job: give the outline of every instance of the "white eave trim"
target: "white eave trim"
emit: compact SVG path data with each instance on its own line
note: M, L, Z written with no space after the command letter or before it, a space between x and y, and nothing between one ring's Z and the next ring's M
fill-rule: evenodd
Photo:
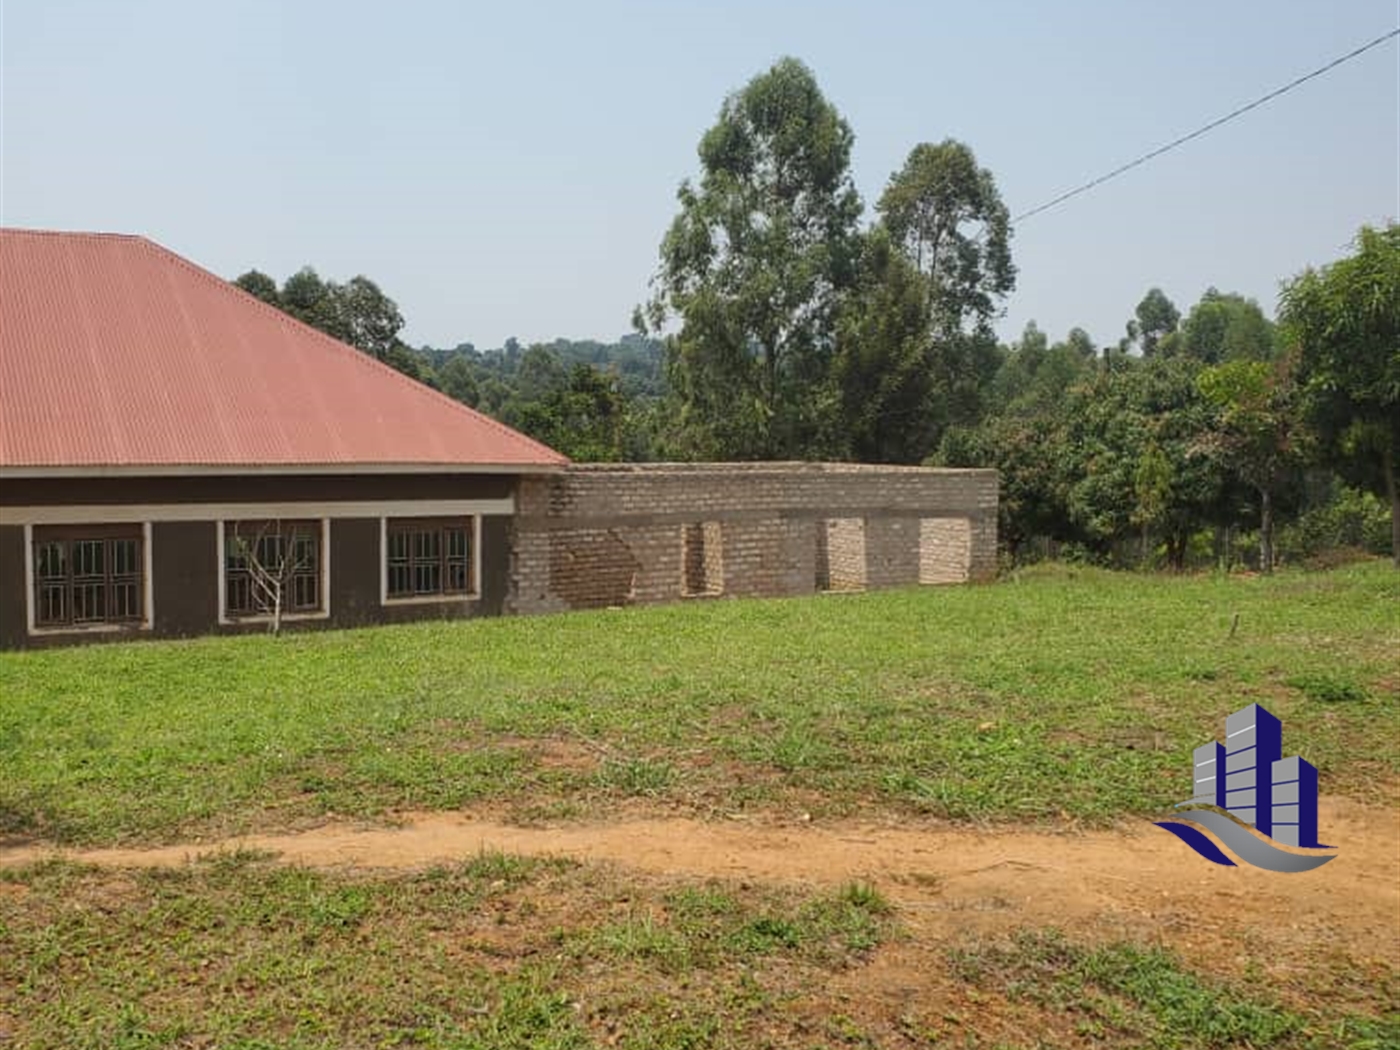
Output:
M303 475L310 476L360 475L467 474L505 474L524 475L551 474L563 471L567 464L386 463L340 463L336 464L210 465L144 465L34 466L0 466L0 479L49 478L252 476Z
M511 515L516 511L513 496L490 499L445 500L441 499L328 502L324 501L235 503L123 504L32 506L0 506L0 525L47 525L114 524L136 522L191 522L310 518L340 519L397 517Z

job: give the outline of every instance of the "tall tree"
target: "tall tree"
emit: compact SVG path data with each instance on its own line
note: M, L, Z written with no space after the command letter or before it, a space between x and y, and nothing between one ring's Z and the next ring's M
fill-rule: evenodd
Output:
M1392 549L1395 564L1400 569L1400 489L1397 485L1397 466L1400 462L1400 226L1393 222L1381 229L1362 227L1351 255L1320 269L1308 269L1286 285L1281 296L1281 317L1288 342L1299 349L1300 376L1308 409L1334 464L1341 472L1387 498L1391 507Z
M335 310L339 314L346 341L381 361L387 360L391 352L400 345L398 335L404 324L404 320L393 300L383 293L377 284L363 275L357 275L342 286L330 285Z
M1213 287L1207 290L1185 319L1172 349L1212 365L1235 360L1267 361L1275 356L1274 326L1263 313L1257 302L1234 293L1222 293Z
M966 144L950 139L938 144L924 143L913 148L902 168L892 175L877 205L881 224L923 277L932 389L930 411L935 418L935 435L950 425L972 425L983 412L981 392L1000 363L991 329L1003 299L1014 288L1016 272L1010 256L1010 219L991 172L978 166L974 153Z
M1080 327L1074 327L1069 331L1064 344L1085 361L1094 361L1098 355L1098 349L1091 335L1084 329Z
M1011 260L1009 215L989 170L978 167L974 153L966 144L950 139L938 144L924 143L914 147L901 170L892 175L876 207L884 225L927 280L927 303L932 332L936 340L949 340L970 330L986 332L997 313L1000 301L1014 288L1016 272Z
M1163 338L1176 331L1180 320L1180 312L1160 288L1154 287L1148 291L1135 309L1135 319L1128 324L1129 341L1138 343L1144 356L1155 355Z
M1215 410L1196 386L1197 365L1187 359L1158 358L1099 372L1089 381L1071 389L1058 409L1064 425L1064 456L1059 460L1068 514L1087 543L1104 553L1146 526L1164 542L1172 568L1183 568L1190 536L1218 513L1225 473L1216 459L1196 454L1200 438L1214 424Z
M526 349L521 356L515 375L516 392L522 401L542 401L565 386L569 379L568 371L555 352L543 344L535 344Z
M659 331L671 314L680 317L680 330L668 341L669 372L682 409L681 425L696 452L739 459L810 456L829 410L829 364L836 314L842 293L853 283L861 203L849 173L852 130L822 93L811 71L799 61L786 57L725 100L716 124L703 136L699 148L702 175L698 186L685 181L678 192L680 211L665 237L646 320Z
M548 392L542 400L522 403L518 408L517 423L525 432L579 461L615 461L622 458L627 407L615 374L605 373L588 364L576 363L569 372L563 384Z
M345 325L333 282L324 281L313 267L306 266L284 281L280 295L282 309L299 320L337 339L349 342L349 333Z
M892 243L887 231L877 228L867 237L857 288L850 298L839 325L838 351L833 371L840 402L840 422L849 453L859 461L889 463L919 463L934 449L937 434L931 403L933 384L924 279Z
M1137 500L1130 519L1141 528L1141 543L1140 560L1145 566L1149 561L1151 531L1158 527L1165 517L1170 506L1173 477L1172 464L1154 440L1149 438L1147 446L1139 456L1134 476L1134 491Z
M451 357L445 364L439 373L443 391L451 397L471 407L476 407L481 399L480 388L475 374L465 355L458 354Z
M1238 359L1204 369L1197 378L1198 389L1220 410L1216 423L1200 440L1200 447L1218 456L1223 464L1258 494L1260 511L1260 570L1266 574L1272 572L1274 561L1274 497L1285 478L1301 461L1308 437L1299 409L1292 358L1271 363Z

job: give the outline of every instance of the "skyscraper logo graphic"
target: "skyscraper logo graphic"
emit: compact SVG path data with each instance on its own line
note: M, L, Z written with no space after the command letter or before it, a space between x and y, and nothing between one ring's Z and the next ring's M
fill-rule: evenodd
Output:
M1225 866L1237 865L1204 831L1209 831L1241 861L1270 871L1292 873L1315 869L1337 855L1292 853L1274 844L1318 850L1335 848L1318 843L1318 784L1316 768L1300 756L1282 757L1282 723L1262 705L1252 704L1228 716L1224 743L1212 741L1195 749L1193 757L1193 798L1176 805L1182 811L1157 826L1171 832L1206 859Z

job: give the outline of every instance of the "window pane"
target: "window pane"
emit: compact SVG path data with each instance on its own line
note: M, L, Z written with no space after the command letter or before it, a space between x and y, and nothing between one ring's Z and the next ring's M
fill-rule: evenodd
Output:
M264 534L259 540L256 547L256 556L258 561L265 570L274 571L283 563L285 549L284 538L277 534Z
M104 554L106 543L101 540L77 540L72 545L74 566L73 571L74 576L102 576L105 571L105 561Z
M449 558L462 558L466 556L467 548L467 534L465 528L450 528L445 530L447 541L447 552Z
M244 613L252 611L251 602L251 586L249 578L245 575L230 575L227 581L226 602L228 611L232 613Z
M116 539L112 541L113 563L113 575L130 575L139 571L139 562L138 545L135 540L127 539Z
M302 569L313 568L317 565L317 542L315 537L304 533L300 533L295 537L294 554L294 561L297 567Z
M47 542L38 545L38 574L41 579L62 578L66 575L66 545L58 542Z
M38 606L36 610L36 622L40 625L61 624L67 622L67 587L62 584L45 584L40 588Z
M319 608L319 576L312 574L297 574L292 581L292 606L299 610L315 610Z
M238 570L246 568L246 562L244 541L240 538L232 536L226 536L225 543L225 561L227 570Z
M81 583L75 585L73 591L73 622L90 622L99 621L105 618L105 586L100 583Z
M139 590L135 583L114 583L111 592L111 607L109 611L109 617L113 619L134 619L140 617Z
M420 530L413 533L413 556L415 560L436 560L440 555L441 533L437 530Z
M402 531L391 531L389 535L389 547L388 556L390 561L407 561L409 556L409 545L408 534Z
M447 564L448 577L447 590L459 593L469 591L467 579L467 564L463 561L454 561Z
M441 592L441 566L436 562L415 563L414 570L414 589L417 594L432 594Z
M306 522L227 522L225 552L225 609L229 616L270 615L277 603L280 582L281 605L284 612L314 612L320 610L321 533L319 525Z
M395 598L469 594L473 586L472 571L473 518L469 518L402 519L386 522L385 565L386 597Z
M32 602L35 625L48 628L140 620L144 601L144 549L139 527L96 524L89 527L59 526L36 526L33 547L34 586Z

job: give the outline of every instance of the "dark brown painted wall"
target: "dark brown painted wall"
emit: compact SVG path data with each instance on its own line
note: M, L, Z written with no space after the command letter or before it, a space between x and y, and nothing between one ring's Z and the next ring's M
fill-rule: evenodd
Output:
M27 630L24 585L24 539L23 528L19 526L0 526L0 648L6 649L17 648L24 644Z
M0 503L11 506L58 506L75 504L307 502L307 516L321 516L316 505L327 502L381 500L506 498L515 494L516 478L503 475L406 475L377 476L109 479L7 479L0 493ZM216 522L152 522L153 624L151 631L52 634L30 639L26 623L23 526L0 526L0 648L8 649L138 637L172 637L265 631L266 624L219 625L217 604L219 560L216 550ZM382 606L380 602L380 534L378 518L333 518L330 522L330 616L326 619L286 622L283 629L296 630L499 614L504 610L510 578L510 515L482 516L479 600Z
M152 526L152 581L154 616L153 633L163 636L187 636L213 632L217 624L217 588L216 525L212 522L155 522Z

